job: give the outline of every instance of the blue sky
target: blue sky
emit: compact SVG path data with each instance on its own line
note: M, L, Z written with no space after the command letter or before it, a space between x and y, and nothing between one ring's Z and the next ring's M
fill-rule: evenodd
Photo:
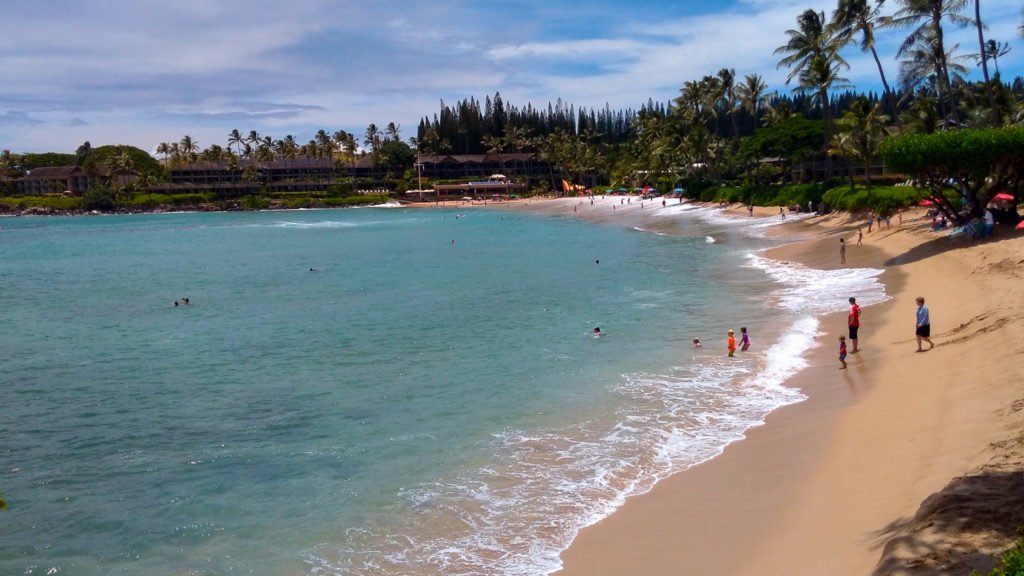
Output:
M129 144L151 151L161 142L179 141L187 133L202 146L225 144L231 128L307 142L318 129L351 131L361 138L368 124L398 123L403 139L414 135L419 119L437 112L441 103L501 93L507 104L543 106L558 99L583 107L637 108L650 98L664 102L676 96L682 84L728 66L739 76L760 73L774 90L789 91L773 50L786 42L785 30L796 27L796 16L808 7L832 13L836 1L673 1L441 0L414 2L394 0L255 0L228 2L220 0L95 0L3 0L0 29L0 148L15 152L72 151L87 139L92 145ZM1010 43L1013 50L998 62L1004 78L1020 75L1024 69L1024 42L1016 31L1022 20L1020 0L984 0L981 11L991 38ZM845 54L852 68L845 74L859 90L878 90L877 72L871 59L852 46ZM886 30L879 35L879 51L891 82L898 74L894 50L905 34ZM963 53L977 52L976 32L970 29L947 32ZM972 77L980 78L980 69L972 65Z

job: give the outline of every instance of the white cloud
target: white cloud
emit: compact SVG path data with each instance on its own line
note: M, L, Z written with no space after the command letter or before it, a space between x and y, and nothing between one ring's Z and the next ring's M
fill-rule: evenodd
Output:
M435 115L440 103L501 93L508 104L543 106L558 99L581 107L638 108L649 99L668 101L684 83L726 67L735 69L737 76L760 73L774 90L789 91L773 50L786 41L785 29L795 28L797 15L808 7L831 14L835 0L742 0L739 4L665 3L594 1L583 4L525 0L512 4L446 0L424 3L383 0L359 3L349 0L253 0L242 4L216 0L179 0L171 4L148 0L108 0L101 4L56 0L46 3L6 0L0 26L0 58L4 63L4 80L0 87L0 147L16 150L72 150L83 141L131 143L146 149L189 133L204 142L224 144L230 128L293 135L305 142L317 128L363 132L368 123L400 122L405 136L412 136L421 117ZM982 6L989 37L1010 42L1014 50L998 62L1004 78L1018 75L1024 66L1024 47L1015 30L1021 21L1019 0L990 0ZM878 89L874 62L854 47L846 55L852 68L844 74L862 90ZM895 49L903 32L879 32L879 51L891 83L896 81ZM978 51L971 29L948 32L966 53Z

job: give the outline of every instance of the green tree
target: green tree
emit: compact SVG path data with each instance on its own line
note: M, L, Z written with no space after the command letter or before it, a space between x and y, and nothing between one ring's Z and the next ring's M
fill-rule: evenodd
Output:
M244 137L243 137L238 129L232 129L228 136L228 147L230 150L231 146L235 146L238 155L241 156L242 149L242 145L244 141Z
M184 135L179 144L180 150L184 157L187 161L193 163L197 161L200 147L198 142L193 139L190 135Z
M775 50L775 54L785 54L778 66L790 66L790 73L787 78L787 84L797 76L801 82L795 91L815 94L822 111L825 131L822 149L826 158L826 178L831 176L831 160L828 152L831 130L831 106L828 92L835 85L845 84L846 80L838 76L839 67L849 69L849 64L839 55L839 50L847 40L835 32L834 27L829 25L824 14L808 9L798 17L798 29L787 30L789 41Z
M922 184L928 195L953 222L962 223L974 216L980 216L994 194L1005 190L1015 194L1020 189L1024 162L1024 126L997 128L966 129L923 134L914 134L888 138L881 145L881 156L891 169L911 175L918 182ZM965 193L968 201L966 215L946 197L946 192Z
M942 22L946 20L959 27L970 25L974 21L959 14L966 5L966 0L896 0L900 7L894 15L883 20L884 26L896 28L913 28L902 44L897 55L902 56L915 47L929 46L933 55L930 60L935 66L937 98L947 122L955 122L957 111L952 92Z
M865 174L865 183L869 200L871 192L871 166L878 157L881 144L887 134L886 127L889 117L883 113L879 104L872 104L863 96L853 102L843 116L836 122L838 131L834 143L835 150L849 159L861 161Z
M839 38L849 42L854 42L854 36L860 33L860 47L863 52L870 52L876 65L886 98L893 113L897 112L897 107L896 97L887 81L884 70L876 49L875 30L880 21L879 11L882 1L874 4L869 0L839 0L837 8L833 14L833 25Z

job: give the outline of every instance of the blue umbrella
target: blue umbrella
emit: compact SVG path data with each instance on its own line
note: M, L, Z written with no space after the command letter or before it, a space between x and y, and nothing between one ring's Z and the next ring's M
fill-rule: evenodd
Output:
M680 188L676 187L678 188L673 189L673 192L678 193L684 192L685 191L681 188Z

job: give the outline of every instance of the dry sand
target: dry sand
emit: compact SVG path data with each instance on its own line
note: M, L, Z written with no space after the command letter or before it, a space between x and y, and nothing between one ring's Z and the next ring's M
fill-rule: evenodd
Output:
M864 246L855 246L857 224L848 215L817 217L785 225L782 231L812 238L776 249L768 256L818 267L838 267L839 236L848 239L848 267L880 267L891 301L864 309L860 339L862 352L848 357L849 370L838 370L837 335L845 332L845 313L823 318L822 345L810 353L811 366L792 382L810 396L806 402L778 410L717 458L659 483L650 493L632 498L611 517L584 530L564 556L562 576L637 575L963 574L991 568L991 554L1011 546L1024 522L1024 307L1024 234L998 228L995 239L981 244L929 231L920 211L910 211L901 225L865 234ZM593 209L577 200L562 199L521 205L526 209L569 214L573 206L594 220L623 219L638 206L610 211L607 202ZM935 350L917 354L914 333L915 296L924 296L931 312ZM759 209L758 214L778 216L777 210Z

